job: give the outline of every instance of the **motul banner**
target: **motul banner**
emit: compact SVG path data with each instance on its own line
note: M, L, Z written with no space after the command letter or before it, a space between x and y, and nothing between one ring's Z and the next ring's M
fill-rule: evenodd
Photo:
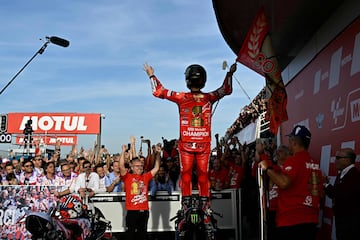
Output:
M8 113L8 125L7 132L14 134L23 133L24 131L25 125L31 118L32 122L32 130L35 135L40 134L98 134L100 131L100 114L92 113L89 114L85 113Z
M58 139L59 140L61 141L61 146L73 146L71 145L77 144L78 139L77 136L47 136L39 137L35 136L34 135L33 140L40 140L40 142L45 144L48 145L55 145ZM16 139L16 144L20 145L24 144L24 137L22 136L17 136Z

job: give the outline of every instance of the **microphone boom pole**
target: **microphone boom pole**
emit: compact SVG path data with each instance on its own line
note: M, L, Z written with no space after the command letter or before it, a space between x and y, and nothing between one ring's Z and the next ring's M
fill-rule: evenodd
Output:
M42 54L43 53L50 42L63 47L67 47L69 44L69 42L67 40L56 37L52 36L54 37L46 37L47 40L46 41L38 51L29 59L26 63L13 77L0 92L0 96L5 90L16 78L30 63L38 54Z

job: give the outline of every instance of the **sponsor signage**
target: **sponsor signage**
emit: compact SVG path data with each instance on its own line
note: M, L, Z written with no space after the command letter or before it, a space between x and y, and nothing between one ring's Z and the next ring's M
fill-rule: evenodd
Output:
M296 124L302 124L308 126L312 134L311 144L309 150L313 157L327 163L323 165L323 173L335 176L337 173L335 168L331 167L330 158L335 155L336 151L340 148L346 146L355 148L355 152L359 152L360 148L360 137L358 129L360 129L360 33L360 18L359 18L351 24L325 48L288 84L286 88L288 95L288 108L289 120L282 124L282 131L283 135L282 142L287 143L288 139L284 135L288 134ZM329 149L326 153L323 149Z
M100 119L101 115L97 113L31 113L8 113L8 133L16 134L23 133L26 124L28 120L32 120L32 129L35 134L99 134L100 130Z
M309 152L316 159L320 160L320 167L324 175L329 176L333 182L338 174L335 164L335 157L337 149L349 147L352 148L358 153L360 150L360 135L359 135L360 123L360 18L358 18L346 28L309 63L286 87L288 98L287 112L288 110L289 120L281 125L282 137L281 142L286 143L289 141L285 135L291 132L292 128L297 124L301 124L307 126L310 130L312 134ZM323 220L324 233L330 236L322 236L322 239L331 239L330 235L334 230L332 207L332 200L326 196L324 207ZM359 155L357 155L356 164L359 167Z
M75 144L77 144L78 139L77 136L49 136L39 137L35 136L34 135L33 140L40 140L41 143L43 143L47 145L56 145L57 140L60 140L61 142L61 146L71 146ZM16 139L16 144L20 145L24 144L24 137L22 136L17 136Z

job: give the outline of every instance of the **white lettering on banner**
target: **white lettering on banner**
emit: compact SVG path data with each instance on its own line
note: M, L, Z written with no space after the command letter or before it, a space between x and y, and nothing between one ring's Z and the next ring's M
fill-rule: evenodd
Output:
M351 118L352 122L355 122L360 120L360 99L357 99L355 100L350 103L351 107Z
M74 144L74 138L72 137L60 137L56 138L50 138L49 143L51 144L55 144L57 140L60 140L62 144L63 143Z
M345 111L344 107L340 107L341 102L341 98L336 99L338 100L332 100L331 105L331 111L333 114L334 123L337 124L338 117L343 115Z
M43 116L39 118L38 116L24 116L21 123L20 127L20 131L24 129L27 122L30 118L32 121L32 127L34 131L39 130L45 131L45 132L50 130L61 131L62 129L66 131L75 131L73 130L81 131L85 131L87 130L87 126L85 124L85 117L83 116Z
M75 136L60 136L56 137L46 136L44 138L35 136L34 138L33 136L33 140L38 140L42 143L53 145L55 145L58 139L59 140L60 140L62 144L69 145L77 144L77 137ZM16 143L19 144L23 144L24 142L24 137L17 137L16 139ZM1 137L0 139L1 141Z

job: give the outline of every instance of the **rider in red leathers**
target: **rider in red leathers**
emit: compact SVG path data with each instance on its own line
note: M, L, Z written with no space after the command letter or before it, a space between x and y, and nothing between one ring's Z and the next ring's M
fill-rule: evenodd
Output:
M186 83L191 92L175 92L164 88L154 74L154 69L147 64L144 64L144 69L151 80L152 90L155 97L166 99L176 103L179 109L180 137L178 147L180 156L181 170L181 178L180 185L182 196L182 208L184 211L189 208L192 191L192 181L191 183L193 161L196 160L199 193L201 205L204 211L209 208L210 186L208 176L208 165L211 152L211 131L212 105L223 97L232 93L232 76L236 69L236 63L234 63L227 74L221 87L214 91L209 93L204 93L200 90L205 86L206 78L206 71L202 66L195 64L188 66L185 72Z

